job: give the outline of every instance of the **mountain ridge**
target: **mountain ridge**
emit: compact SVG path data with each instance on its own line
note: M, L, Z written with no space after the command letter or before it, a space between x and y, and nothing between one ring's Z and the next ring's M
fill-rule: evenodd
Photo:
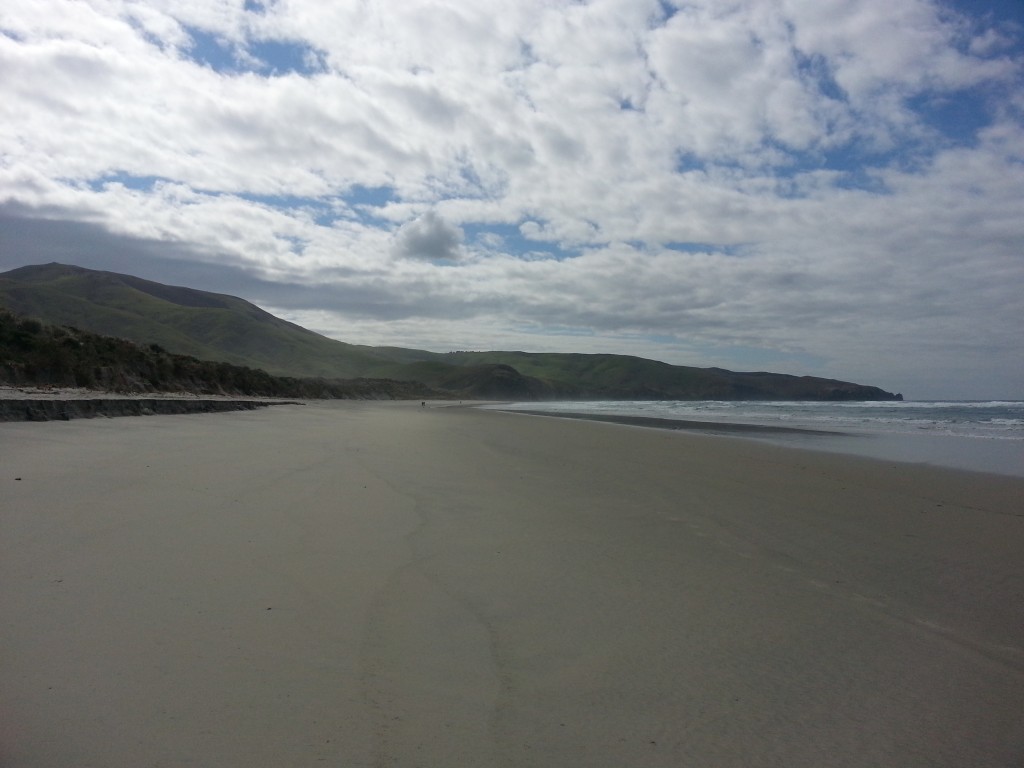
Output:
M463 351L442 353L392 346L370 347L334 340L277 317L239 297L154 282L139 277L56 263L25 266L0 274L0 306L44 322L127 339L139 344L156 344L172 353L263 370L276 376L336 379L376 378L417 383L466 398L535 399L729 399L894 400L903 398L880 388L832 379L766 372L735 372L724 369L681 366L629 355L503 351Z

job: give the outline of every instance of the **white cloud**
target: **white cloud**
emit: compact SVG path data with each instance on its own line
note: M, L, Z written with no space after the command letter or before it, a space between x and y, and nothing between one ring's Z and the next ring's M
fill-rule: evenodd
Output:
M245 271L261 279L259 300L276 307L272 284L286 286L292 312L312 312L344 340L415 345L417 338L458 347L562 344L742 367L744 350L816 362L813 371L911 391L997 391L1024 397L1024 349L1011 319L1021 316L1024 174L1022 47L1019 29L963 16L927 0L758 0L686 2L669 15L666 2L627 0L501 3L448 0L325 4L306 0L266 4L255 14L238 2L12 0L0 13L0 201L24 211L101 225L115 235L188 245L188 258ZM319 57L315 74L219 71L191 59L195 31L223 41L243 65L258 44L274 40ZM958 101L980 130L945 125L920 105ZM379 205L361 203L355 189L388 189ZM945 365L958 382L928 380Z

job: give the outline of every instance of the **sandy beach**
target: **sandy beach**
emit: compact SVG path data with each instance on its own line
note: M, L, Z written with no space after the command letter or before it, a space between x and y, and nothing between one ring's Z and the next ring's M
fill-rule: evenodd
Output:
M218 414L0 424L0 767L53 766L588 766L815 766L1019 766L1024 764L1024 480L796 450L741 439L413 403L333 402Z

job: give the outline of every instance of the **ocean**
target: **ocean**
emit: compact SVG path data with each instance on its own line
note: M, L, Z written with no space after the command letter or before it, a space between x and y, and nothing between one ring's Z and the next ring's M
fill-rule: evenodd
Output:
M755 439L798 447L867 456L885 460L924 463L960 469L1024 476L1024 401L791 402L733 401L563 401L518 403L490 406L504 410L542 411L554 415L566 413L644 417L725 424L748 424L813 431L744 435L745 439Z

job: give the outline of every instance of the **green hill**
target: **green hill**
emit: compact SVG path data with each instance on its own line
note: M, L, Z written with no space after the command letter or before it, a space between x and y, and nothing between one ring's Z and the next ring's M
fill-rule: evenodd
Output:
M54 263L20 268L0 274L0 305L16 313L50 323L126 339L142 345L156 344L172 353L264 370L277 376L339 378L367 377L419 383L463 397L527 400L549 398L582 399L810 399L887 400L899 397L875 387L834 380L769 373L738 373L721 369L678 366L626 355L505 352L469 352L435 353L416 349L359 346L333 340L276 317L239 298L189 288L170 286L131 276Z
M203 361L191 356L171 354L156 344L140 345L130 341L63 326L49 325L32 318L24 318L0 307L0 383L16 386L73 387L128 393L159 393L172 392L208 395L238 395L281 398L410 399L444 396L417 383L374 379L332 380L273 376L264 371L223 362Z
M175 353L262 369L277 375L341 377L359 376L382 361L358 347L329 339L276 317L239 298L187 288L169 286L130 276L57 264L23 267L0 275L0 304L22 315L36 317L49 323L72 326L141 343L156 343Z

